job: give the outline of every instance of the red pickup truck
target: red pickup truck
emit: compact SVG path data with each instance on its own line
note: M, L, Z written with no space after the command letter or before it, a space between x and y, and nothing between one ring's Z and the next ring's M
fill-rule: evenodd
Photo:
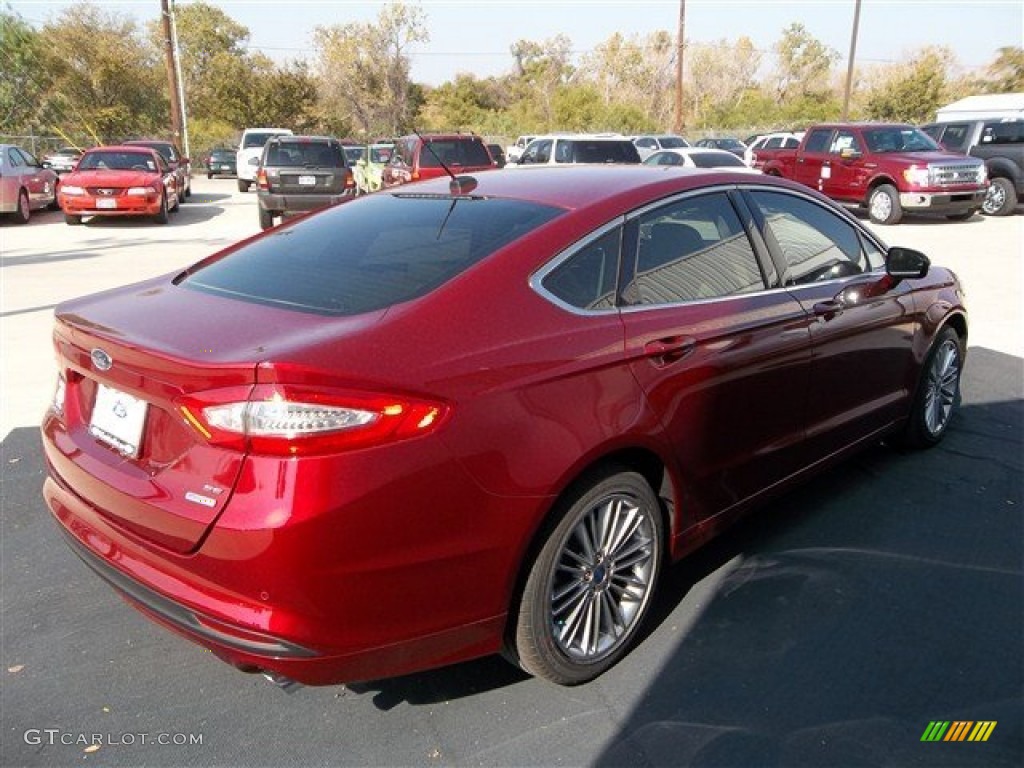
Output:
M900 221L904 212L936 213L958 221L970 218L983 205L988 185L984 163L978 159L944 151L929 137L913 126L904 124L844 123L811 126L797 149L777 151L762 169L765 173L785 177L812 187L843 204L866 208L872 221L879 224L894 224Z

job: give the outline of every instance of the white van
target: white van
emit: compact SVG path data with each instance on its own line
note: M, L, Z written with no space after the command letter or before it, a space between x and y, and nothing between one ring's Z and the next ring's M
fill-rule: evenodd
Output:
M239 191L246 192L255 180L264 145L269 138L280 135L293 135L293 130L281 128L248 128L243 131L237 152L236 159L238 186Z

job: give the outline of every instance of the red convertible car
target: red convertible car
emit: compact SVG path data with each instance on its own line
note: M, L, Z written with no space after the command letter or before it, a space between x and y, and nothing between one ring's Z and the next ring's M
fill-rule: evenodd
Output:
M635 166L528 169L404 185L286 223L173 274L64 303L56 309L57 386L41 430L49 472L43 493L71 550L142 612L242 669L307 683L358 681L405 673L502 651L528 672L565 685L586 682L616 663L636 640L664 569L768 497L882 437L923 448L941 441L954 416L967 343L967 316L958 279L914 250L887 246L848 213L801 184L743 173Z
M174 173L154 149L142 146L105 146L91 149L84 153L73 172L63 177L58 192L59 203L65 215L65 221L70 225L80 224L83 216L147 216L162 224L168 223L169 212L179 209L180 191Z

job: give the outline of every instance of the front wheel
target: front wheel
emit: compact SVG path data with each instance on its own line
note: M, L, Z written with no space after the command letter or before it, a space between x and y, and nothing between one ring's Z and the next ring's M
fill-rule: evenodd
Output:
M982 210L985 214L995 216L1005 216L1011 214L1015 209L1018 203L1018 199L1014 185L1010 179L1000 177L992 179L984 201L982 205Z
M870 219L875 223L883 225L891 225L899 222L903 214L898 191L893 185L883 184L871 191L868 201L868 210Z
M19 224L25 224L29 222L31 215L31 208L27 191L22 188L19 193L17 207L14 213L14 221Z
M161 204L159 212L154 217L155 222L162 225L167 224L169 220L169 212L166 194L161 196Z
M529 673L560 685L575 685L594 679L616 663L630 648L654 595L664 552L664 528L658 499L645 478L636 472L620 471L605 475L582 487L571 499L554 528L550 531L531 567L518 607L513 652L520 666Z
M65 224L73 226L81 225L82 221L82 217L80 215L68 214L64 214Z
M941 441L960 401L960 381L963 364L963 342L955 329L947 326L936 336L925 360L920 380L906 425L898 440L901 445L912 448L930 448Z

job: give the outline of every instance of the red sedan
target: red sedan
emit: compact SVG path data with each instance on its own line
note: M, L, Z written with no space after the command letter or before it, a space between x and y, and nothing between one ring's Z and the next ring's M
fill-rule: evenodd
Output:
M154 149L142 146L105 146L88 150L83 154L74 171L63 177L58 192L59 203L65 214L65 221L70 225L80 224L83 216L147 216L164 225L169 221L169 212L179 209L180 191L173 172Z
M564 685L590 681L622 657L635 640L664 566L690 552L757 502L883 436L923 448L941 440L954 415L967 338L966 311L957 277L911 249L888 248L851 216L805 186L746 174L636 166L530 170L424 183L366 197L293 222L233 246L179 273L65 303L56 310L57 389L42 429L49 470L44 495L72 550L137 608L240 668L309 683L363 680L411 672L504 650L532 673Z

